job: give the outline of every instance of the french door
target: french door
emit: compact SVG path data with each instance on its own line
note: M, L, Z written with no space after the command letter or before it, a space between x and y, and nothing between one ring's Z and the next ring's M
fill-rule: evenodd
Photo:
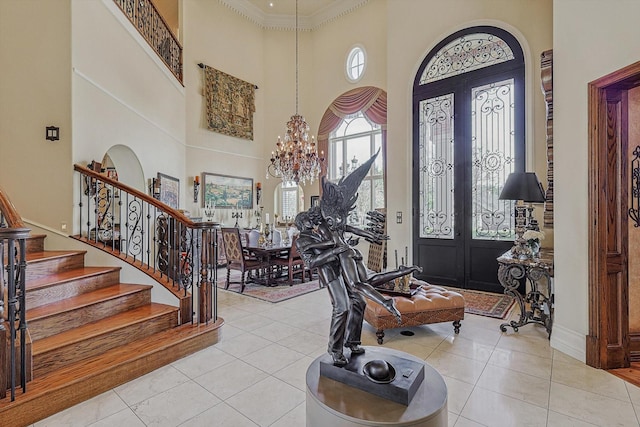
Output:
M432 283L495 292L504 291L497 279L497 257L510 248L515 237L514 201L498 199L509 172L524 171L524 99L523 68L508 63L474 70L427 84L414 86L413 115L413 236L414 262L423 268L423 272L415 276Z

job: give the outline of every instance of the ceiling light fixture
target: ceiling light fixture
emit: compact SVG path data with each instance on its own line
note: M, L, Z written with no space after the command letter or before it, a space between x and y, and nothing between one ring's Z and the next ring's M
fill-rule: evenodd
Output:
M278 136L276 150L271 153L270 163L267 168L267 180L271 176L281 178L283 182L299 184L313 183L319 177L324 161L324 152L318 153L314 137L309 138L309 126L302 115L298 114L298 0L296 0L295 23L295 90L296 94L295 107L295 113L286 124L286 132L283 140Z

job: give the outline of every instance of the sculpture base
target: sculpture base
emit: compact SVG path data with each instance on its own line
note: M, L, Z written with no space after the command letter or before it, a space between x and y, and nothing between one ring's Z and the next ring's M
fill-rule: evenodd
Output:
M320 359L320 375L384 398L408 406L424 379L424 364L408 359L404 357L375 349L367 346L365 353L351 356L348 364L343 367L334 366L331 356L327 354ZM365 374L364 368L370 361L385 360L392 368L391 377L378 381L371 379Z
M382 347L364 347L371 356L375 350L386 354L375 358L389 360L389 354L408 359L424 365L424 378L409 406L398 403L320 375L320 361L325 359L326 354L316 358L309 367L306 374L306 427L387 427L391 426L402 427L448 427L447 394L446 385L441 375L432 367L422 360L404 352Z

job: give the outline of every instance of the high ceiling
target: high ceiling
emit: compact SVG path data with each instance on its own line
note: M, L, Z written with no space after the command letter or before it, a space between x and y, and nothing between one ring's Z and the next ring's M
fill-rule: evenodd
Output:
M265 28L286 29L295 29L296 0L219 0L224 4L244 17ZM350 12L369 1L370 0L298 0L298 25L300 30L307 30L319 27L325 23Z
M247 0L252 4L261 10L266 15L295 15L296 0ZM324 9L329 8L339 2L341 0L298 0L298 12L299 16L309 17Z

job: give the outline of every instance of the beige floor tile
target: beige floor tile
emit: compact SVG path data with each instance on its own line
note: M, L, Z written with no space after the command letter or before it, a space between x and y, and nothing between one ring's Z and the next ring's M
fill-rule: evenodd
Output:
M448 396L448 411L457 415L461 413L463 408L467 401L473 390L474 386L468 383L446 376L442 376L447 386Z
M225 402L260 426L269 426L305 401L305 393L294 387L280 380L273 377L269 377L264 380L233 396Z
M37 427L84 427L127 409L125 402L112 390L110 390L95 397L51 416L34 424Z
M294 362L287 365L283 368L273 374L273 376L293 386L306 393L306 374L307 370L315 358L305 356Z
M545 408L548 407L550 388L550 380L541 378L504 368L492 365L487 365L476 385L478 387L489 390Z
M216 405L221 401L197 383L190 381L136 404L131 407L137 416L149 427L174 427Z
M588 423L553 411L549 411L547 423L547 427L591 427L595 425L595 424Z
M254 332L256 329L270 325L274 323L274 320L264 316L260 314L250 314L250 315L241 317L228 322L231 325L248 332Z
M272 344L271 342L255 335L250 333L246 333L228 340L223 340L216 344L215 347L227 353L236 357L240 357L245 356L260 349Z
M550 402L549 409L579 420L603 426L639 426L634 409L631 404L623 401L552 382L551 387Z
M487 362L492 354L494 347L461 337L452 335L442 341L437 348L437 350L444 351L466 357L482 362Z
M171 365L187 376L192 379L216 368L224 365L234 360L234 357L214 346L213 346L197 352L191 355L173 362Z
M629 394L630 399L633 405L638 406L640 405L640 387L638 387L630 383L626 382L625 381L625 385Z
M458 337L465 338L492 347L496 346L502 335L501 331L497 328L494 330L485 328L484 326L479 326L471 322L463 322ZM452 334L452 330L447 334Z
M547 410L543 408L506 396L502 394L479 388L475 388L470 397L461 414L462 417L487 426L498 427L509 427L522 426L535 427L539 426L544 427L546 424Z
M472 359L446 352L435 350L425 361L434 367L441 375L451 377L470 384L475 384L479 378L486 364Z
M179 426L184 427L255 427L256 424L240 413L228 405L222 402L186 421ZM123 425L123 427L129 427L124 425Z
M115 392L119 395L122 400L129 405L135 404L147 399L157 394L172 388L180 384L187 382L190 378L171 365L160 368L134 380L115 388Z
M301 427L306 425L306 407L305 403L302 403L291 411L287 413L269 427L290 427L299 426Z
M269 340L273 342L277 342L292 335L297 332L302 331L299 328L279 322L274 322L264 326L255 328L252 333L265 339Z
M448 427L454 427L456 422L458 418L458 415L451 412L448 413L448 419L447 417L448 424L447 422Z
M221 329L219 342L223 341L224 340L228 340L240 335L247 333L247 332L227 323L226 324L226 320L225 323Z
M546 379L550 379L551 375L552 361L551 359L512 350L496 348L489 360L488 364L507 368L516 371Z
M288 348L274 343L245 356L239 357L244 361L270 374L272 374L292 364L298 360L306 356Z
M271 306L260 312L261 316L267 317L273 320L285 323L284 320L295 316L299 316L299 311L291 309L283 305L279 304L272 304Z
M495 348L516 351L539 357L551 359L553 355L553 352L546 337L542 337L526 335L522 335L518 333L504 333L501 337Z
M95 423L89 425L89 427L111 427L115 426L138 427L145 427L145 425L136 415L129 407L123 410L100 420Z
M304 330L299 330L285 338L278 341L278 344L307 355L313 355L317 354L317 348L326 348L328 341L328 337Z
M425 360L435 349L435 347L428 346L421 344L425 341L417 340L411 340L411 337L398 336L384 342L383 347L390 348L408 353L423 360ZM374 347L378 346L377 343Z
M557 383L614 398L628 402L631 400L624 381L604 370L596 369L584 364L568 363L554 360L551 380Z
M210 371L194 380L199 384L219 398L225 400L245 389L261 381L269 375L261 370L240 360L237 359L232 362L219 368Z
M455 427L484 427L484 425L475 422L461 416L458 416L458 417L454 426Z

